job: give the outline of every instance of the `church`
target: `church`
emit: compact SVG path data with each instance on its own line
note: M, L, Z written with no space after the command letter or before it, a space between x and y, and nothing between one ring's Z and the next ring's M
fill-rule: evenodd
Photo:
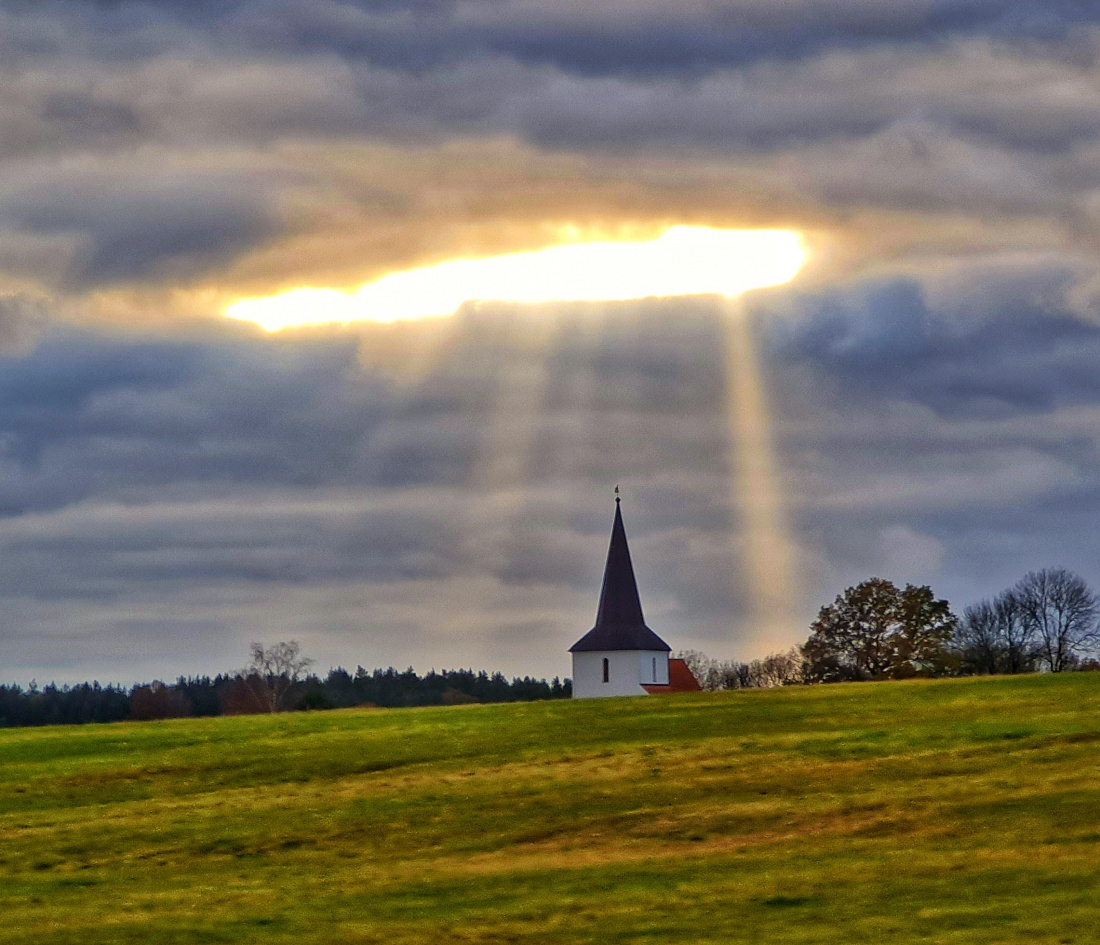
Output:
M670 658L671 647L646 625L642 609L621 512L621 500L617 495L615 514L595 626L571 647L574 698L639 695L678 692L697 691L701 688L684 661Z

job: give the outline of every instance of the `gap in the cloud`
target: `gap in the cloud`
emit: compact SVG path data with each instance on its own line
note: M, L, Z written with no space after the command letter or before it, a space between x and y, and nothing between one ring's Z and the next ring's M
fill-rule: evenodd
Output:
M465 303L479 301L530 303L592 301L596 302L705 295L735 297L753 289L779 285L792 280L804 263L806 254L799 234L786 230L745 230L675 225L654 239L566 243L534 251L471 259L457 259L430 266L391 273L352 292L316 287L299 288L269 296L238 300L226 309L227 317L253 322L270 331L309 325L366 321L385 322L452 315Z

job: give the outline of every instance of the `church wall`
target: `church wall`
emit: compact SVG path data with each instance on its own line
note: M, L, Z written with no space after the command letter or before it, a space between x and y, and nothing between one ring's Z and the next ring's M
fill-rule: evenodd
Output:
M669 654L665 652L638 651L639 665L639 678L641 683L664 685L669 685Z
M626 650L585 652L573 653L573 698L585 698L609 696L629 696L646 694L640 683L668 683L668 652ZM603 683L603 661L608 660L609 682ZM657 661L658 680L653 679L653 659Z

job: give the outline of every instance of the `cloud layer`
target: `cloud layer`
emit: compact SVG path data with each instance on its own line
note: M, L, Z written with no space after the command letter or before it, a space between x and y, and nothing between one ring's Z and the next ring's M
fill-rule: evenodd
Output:
M0 5L0 166L0 268L14 285L77 293L93 287L157 286L170 298L194 288L193 306L276 284L354 284L385 271L471 252L534 248L570 224L607 231L673 222L798 224L821 232L863 266L938 247L1084 253L1096 220L1096 140L1100 122L1099 15L1091 4L963 0L898 4L856 0L827 7L757 2L664 4L633 0L598 5L532 2L274 3L251 1L225 4L10 2Z
M461 315L414 382L380 354L383 325L279 339L193 335L169 342L56 328L31 353L10 358L0 394L1 489L5 662L16 671L51 665L60 674L217 669L255 637L297 636L328 662L500 663L512 671L568 672L563 651L591 620L610 513L609 486L621 482L640 580L651 622L677 643L726 653L756 645L729 481L731 459L720 311L704 302L672 301L533 313L509 309ZM1100 355L1100 328L1071 314L1029 308L958 315L935 310L920 285L906 280L758 300L754 320L775 408L776 432L807 583L791 590L807 617L826 595L873 572L934 584L962 604L1034 566L1056 561L1097 579L1097 447L1100 393L1092 366Z
M733 499L722 321L706 300L469 310L445 323L257 335L219 318L235 299L302 285L352 287L391 271L462 256L529 250L578 235L648 237L670 223L799 228L807 234L812 262L800 282L749 302L804 574L794 593L807 616L846 584L878 572L894 580L932 581L960 606L1041 565L1067 565L1100 582L1095 471L1100 414L1097 237L1100 208L1100 10L1088 2L980 0L680 3L615 2L101 2L0 0L0 540L7 565L0 573L0 674L129 679L234 666L251 639L299 638L322 663L477 664L519 673L568 673L564 650L591 620L615 482L627 490L627 520L650 622L672 642L730 656L756 655Z

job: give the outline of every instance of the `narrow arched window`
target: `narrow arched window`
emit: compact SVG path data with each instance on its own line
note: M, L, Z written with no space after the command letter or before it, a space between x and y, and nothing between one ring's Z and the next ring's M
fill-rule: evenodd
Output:
M654 657L652 660L652 678L655 684L657 681L657 659Z
M603 683L608 683L609 681L610 673L609 658L603 658L602 663Z

